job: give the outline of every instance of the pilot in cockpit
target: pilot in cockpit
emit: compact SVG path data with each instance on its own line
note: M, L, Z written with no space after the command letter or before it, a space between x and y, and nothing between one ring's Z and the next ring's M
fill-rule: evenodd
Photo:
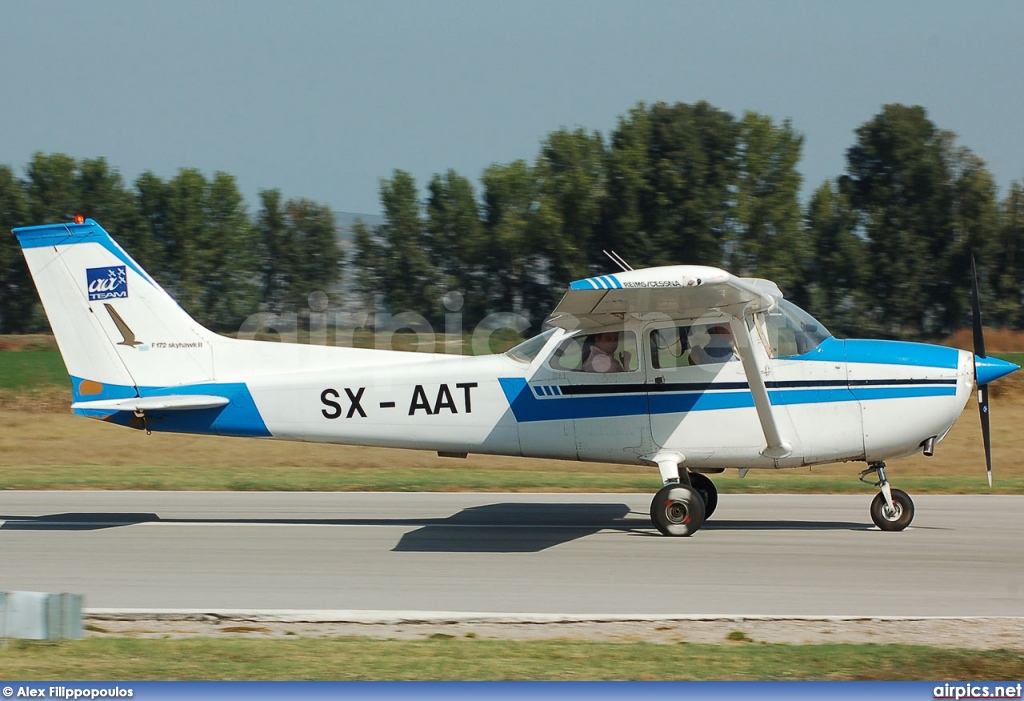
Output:
M695 346L691 349L690 356L691 362L698 364L725 363L739 359L731 330L728 325L720 324L712 326L707 329L709 341L702 346Z
M616 353L620 340L620 333L615 331L595 334L587 338L584 347L584 362L582 368L584 372L597 372L601 373L624 372L630 365L631 354L627 351L623 351L616 359Z

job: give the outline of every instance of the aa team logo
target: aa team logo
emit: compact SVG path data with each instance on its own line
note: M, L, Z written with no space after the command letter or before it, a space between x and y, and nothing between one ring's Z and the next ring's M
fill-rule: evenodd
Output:
M88 297L90 301L124 298L128 298L126 272L126 266L114 266L110 267L87 269L87 275Z

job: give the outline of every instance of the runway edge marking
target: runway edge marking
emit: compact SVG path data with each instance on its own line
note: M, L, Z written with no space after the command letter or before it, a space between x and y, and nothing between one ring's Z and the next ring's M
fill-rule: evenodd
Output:
M875 616L853 615L780 615L740 614L568 614L481 612L345 610L247 609L185 608L179 609L145 608L87 608L83 610L83 617L99 620L206 620L210 619L294 623L361 623L365 624L452 623L559 623L688 622L700 621L713 622L792 621L812 622L955 621L1024 620L1021 616Z

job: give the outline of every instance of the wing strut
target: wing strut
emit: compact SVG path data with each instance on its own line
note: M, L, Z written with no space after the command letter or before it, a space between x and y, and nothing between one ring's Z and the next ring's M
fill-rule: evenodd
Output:
M738 351L766 441L766 447L760 453L766 457L776 459L784 458L792 454L792 445L782 437L776 422L763 374L758 362L758 354L752 351L752 339L746 318L734 318L729 322L738 347Z

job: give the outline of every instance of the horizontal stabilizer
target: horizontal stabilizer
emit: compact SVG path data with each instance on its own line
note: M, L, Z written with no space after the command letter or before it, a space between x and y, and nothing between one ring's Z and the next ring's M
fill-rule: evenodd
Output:
M139 397L121 399L78 402L72 404L73 410L133 411L146 411L167 410L176 411L210 409L224 406L228 404L230 400L224 397L212 395L165 395L167 396Z

